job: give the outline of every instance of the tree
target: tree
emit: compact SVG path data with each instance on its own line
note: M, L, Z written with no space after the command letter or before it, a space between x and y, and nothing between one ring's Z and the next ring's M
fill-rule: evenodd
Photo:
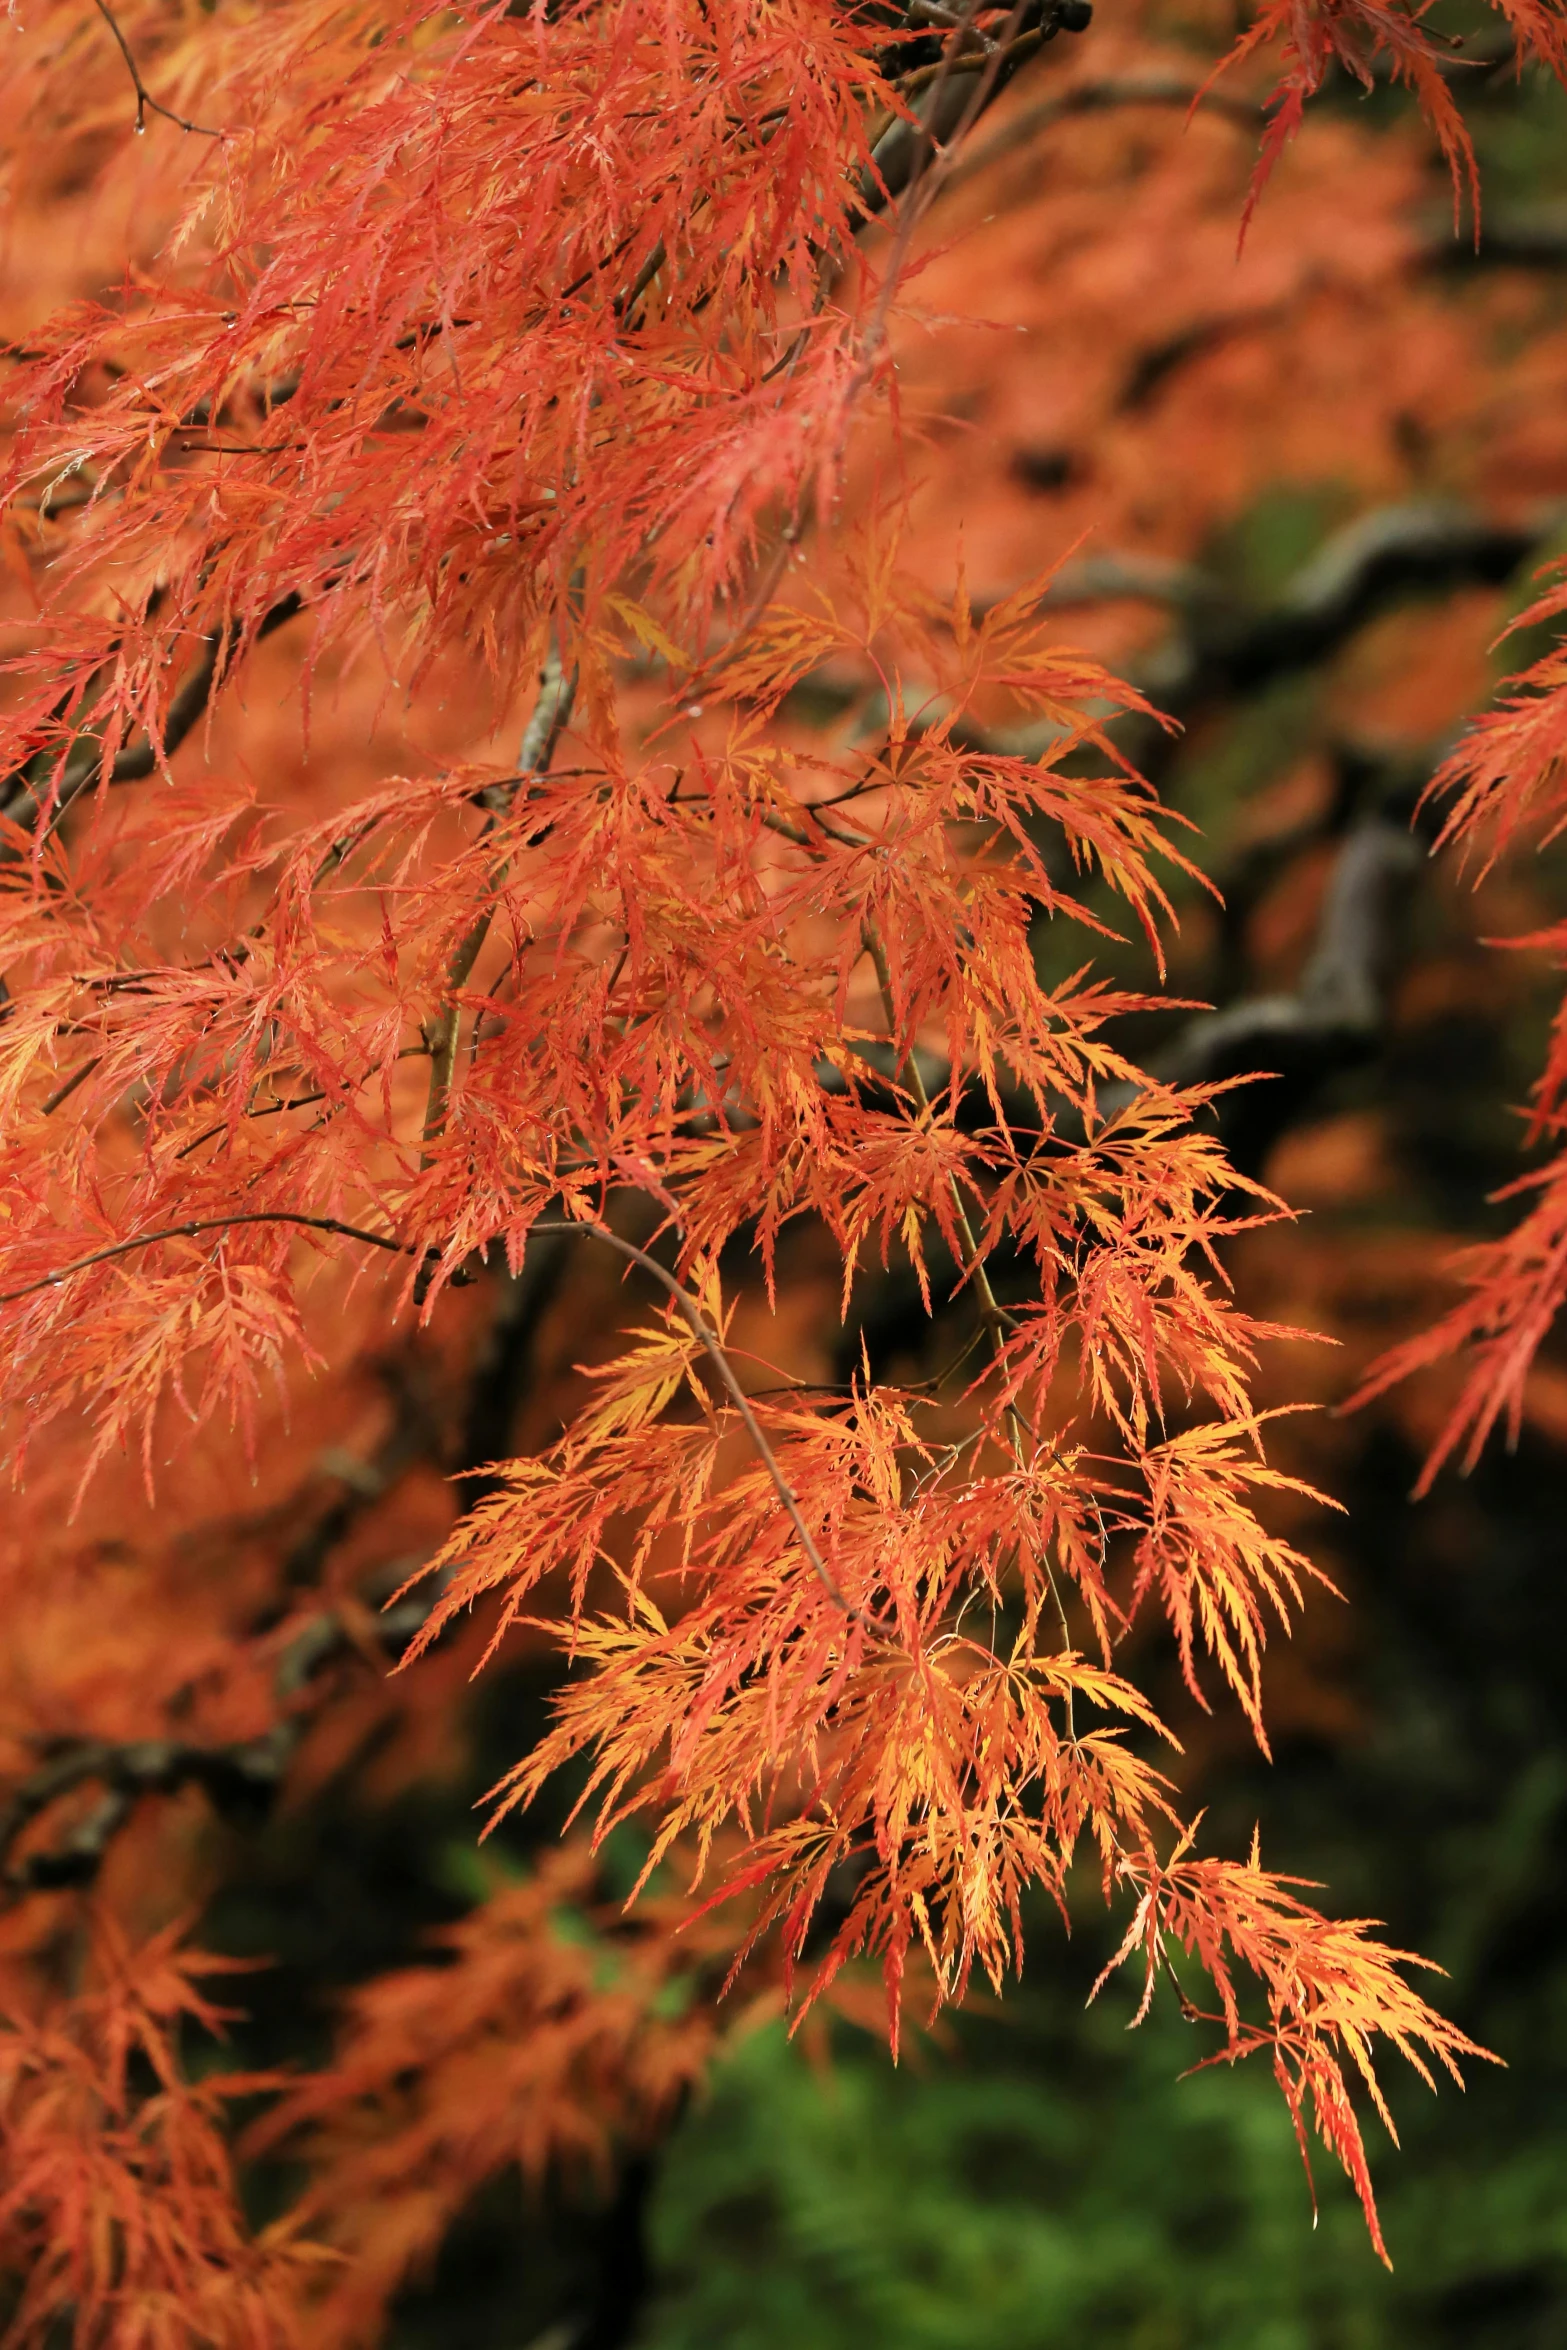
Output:
M1375 2214L1351 2086L1377 2103L1376 2033L1422 2069L1481 2053L1410 1987L1403 1959L1259 1861L1202 1855L1153 1756L1165 1726L1116 1656L1139 1615L1165 1613L1191 1690L1215 1667L1262 1745L1261 1647L1318 1571L1257 1509L1305 1488L1263 1458L1249 1373L1277 1329L1230 1301L1220 1252L1278 1205L1211 1130L1243 1031L1188 1030L1189 1069L1152 1074L1117 1041L1159 998L1079 969L1121 905L1153 951L1193 861L1126 745L1181 693L1138 690L1055 640L1064 573L993 599L930 590L896 428L900 317L919 294L922 223L974 159L965 134L1033 55L1084 30L1073 7L911 22L822 5L561 10L53 13L10 103L74 133L73 168L157 224L138 277L33 329L14 352L7 541L22 623L7 709L4 1303L19 1502L10 1535L17 1618L35 1665L4 1838L14 1907L7 2087L17 2337L362 2337L486 2175L599 2165L662 2129L746 1995L866 2014L865 1970L880 1969L889 2032L1020 1960L1025 1889L1082 1900L1081 1849L1127 1926L1121 1955L1209 2027L1209 2062L1268 2052L1305 2146L1313 2123ZM509 1641L558 1658L550 1723L497 1788L492 1822L565 1780L596 1841L633 1835L632 1905L617 1922L581 1838L452 1928L445 1967L393 1967L358 1990L333 2057L273 2101L248 2143L299 2150L308 2183L259 2233L238 2218L222 2104L266 2084L191 2070L182 2028L219 2022L169 1921L212 1869L184 1789L229 1814L336 1766L416 1774L437 1760L465 1675ZM1393 10L1267 15L1285 52L1264 167L1333 63L1412 82L1456 164L1468 151L1434 39ZM1458 756L1459 824L1530 818L1560 757L1560 662ZM532 1340L563 1279L605 1332L555 1434L518 1441ZM1534 1222L1489 1285L1461 1329L1535 1339L1556 1306L1559 1250ZM863 1331L867 1284L895 1262L948 1343L934 1378L893 1378ZM861 1344L824 1366L783 1313L822 1251ZM278 689L298 695L328 759L267 741ZM1482 1367L1466 1426L1517 1395L1518 1353ZM1560 16L1510 11L1520 47L1561 69ZM824 734L807 705L825 677L851 718ZM1072 924L1084 948L1046 976L1045 934ZM300 1474L326 1434L330 1493ZM144 105L172 116L143 154Z

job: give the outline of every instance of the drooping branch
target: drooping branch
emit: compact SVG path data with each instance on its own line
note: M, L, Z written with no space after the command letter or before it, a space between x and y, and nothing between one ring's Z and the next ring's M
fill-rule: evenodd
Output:
M107 780L115 785L146 779L179 748L206 710L236 634L213 631L204 639L201 658L174 695L158 736L124 748L114 757ZM254 641L261 642L304 611L304 598L295 592L279 600L263 616L256 629Z
M1335 533L1298 573L1277 604L1259 615L1222 621L1193 613L1185 646L1170 650L1153 690L1168 713L1221 693L1252 693L1275 678L1315 663L1346 641L1383 608L1404 596L1467 581L1500 586L1550 537L1562 519L1557 507L1518 523L1500 522L1459 504L1433 500L1379 508Z

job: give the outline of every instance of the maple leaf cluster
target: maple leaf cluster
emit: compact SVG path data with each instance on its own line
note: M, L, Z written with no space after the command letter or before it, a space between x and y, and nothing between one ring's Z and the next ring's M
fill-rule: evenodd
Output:
M1307 1490L1267 1463L1250 1377L1275 1329L1230 1297L1220 1250L1279 1203L1228 1164L1205 1116L1217 1089L1159 1080L1119 1049L1116 1024L1167 999L1092 975L1112 904L1159 954L1189 850L1111 731L1148 701L1059 638L1043 578L986 601L933 593L903 555L909 505L891 459L852 528L839 511L873 411L897 408L898 323L919 224L989 98L1080 9L934 11L935 58L873 11L814 0L607 0L561 8L236 6L197 26L150 0L117 14L138 92L191 128L156 168L123 153L86 8L52 13L18 86L34 121L71 123L94 171L136 173L162 238L155 264L29 327L11 348L0 503L14 624L0 734L0 1271L6 1440L31 1512L13 1542L17 1591L43 1605L64 1510L156 1504L202 1456L266 1479L283 1412L414 1330L427 1383L474 1338L470 1299L570 1248L628 1276L562 1428L461 1459L459 1495L431 1475L416 1547L366 1598L350 1552L319 1610L302 1605L311 1562L402 1473L430 1398L416 1388L258 1607L280 1514L236 1523L192 1467L182 1524L223 1523L236 1621L146 1657L158 1737L84 1669L86 1713L4 1823L10 1889L60 1929L18 1938L2 2072L15 2339L122 2343L372 2339L392 2293L497 2168L590 2165L666 2124L716 2042L715 1995L743 1969L802 2013L880 1970L888 2032L1020 1964L1028 1894L1129 1902L1148 1992L1213 1982L1220 2061L1269 2054L1305 2146L1307 2118L1349 2172L1382 2249L1352 2085L1389 2118L1372 2060L1378 2034L1423 2072L1478 2054L1364 1924L1328 1921L1260 1863L1199 1856L1157 1756L1172 1734L1116 1656L1135 1621L1162 1615L1195 1698L1216 1674L1263 1746L1262 1652L1319 1571L1266 1522L1268 1499ZM608 1921L582 1845L482 1903L435 1964L377 1978L351 2003L335 2060L286 2092L251 2142L300 2146L310 2179L286 2225L252 2237L236 2211L222 2102L261 2084L181 2070L180 2025L215 2025L169 1932L125 1948L102 1926L80 1988L78 1893L139 1795L277 1782L339 1662L393 1654L402 1674L360 1711L450 1707L456 1679L510 1642L557 1658L551 1724L496 1788L491 1822L567 1775L596 1843L637 1822L645 1906ZM845 1312L864 1273L896 1259L962 1342L936 1379L804 1378L765 1359L769 1315L742 1308L743 1266L776 1309L802 1231L828 1250ZM1460 163L1464 140L1428 33L1393 6L1271 9L1238 47L1286 43L1265 169L1327 70L1389 54ZM1483 1435L1567 1284L1561 1171L1449 1335L1487 1340L1464 1421ZM1557 818L1567 688L1558 660L1456 755L1457 829ZM358 697L372 743L397 707L426 713L397 765L348 750L278 788L235 710L283 685L316 726L335 686ZM821 673L852 679L849 720L826 733L801 712ZM1567 64L1557 11L1510 7L1520 43ZM1539 1094L1540 1131L1560 1131L1567 1031ZM1042 977L1041 937L1081 932L1082 967Z
M88 1981L72 1998L0 2016L0 2092L7 2163L0 2240L14 2299L7 2321L17 2340L45 2339L65 2324L83 2344L136 2343L150 2350L193 2340L283 2342L293 2331L283 2319L304 2276L322 2258L286 2223L253 2238L237 2209L224 2107L254 2084L232 2072L193 2085L177 2061L176 2038L181 2022L219 2033L225 2019L198 1987L200 1977L223 1971L224 1961L180 1948L170 1929L130 1949L105 1913L98 1915L87 1960Z

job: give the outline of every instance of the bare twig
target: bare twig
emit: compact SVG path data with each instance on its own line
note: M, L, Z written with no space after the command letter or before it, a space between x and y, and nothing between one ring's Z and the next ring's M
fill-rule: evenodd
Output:
M185 132L220 140L227 135L221 130L209 128L181 116L153 96L144 84L132 50L107 0L93 0L123 56L136 96L135 130L139 135L146 132L145 114L149 108Z
M1093 13L1085 0L1045 0L1038 7L1021 0L995 40L984 40L972 30L973 3L961 12L942 11L942 22L951 33L940 61L895 78L900 96L917 101L915 123L902 114L872 128L870 169L861 174L857 195L864 219L871 219L926 177L919 212L950 182L958 150L972 126L1024 62L1060 34L1084 31ZM940 171L925 175L933 144L939 144ZM965 85L977 77L979 87L971 92Z
M890 176L880 141L872 154L879 183L888 196L900 198L897 225L878 294L866 327L856 368L843 400L843 420L834 464L841 462L850 410L873 373L885 340L890 310L916 230L943 176L942 168L988 100L999 69L999 59L1020 29L1028 0L1017 0L997 48L979 55L984 71L972 92L947 98L953 75L964 61L978 0L964 0L961 16L949 34L940 62L918 81L929 82L916 130L900 122L889 135L909 141L906 159L899 152L898 171ZM957 104L956 120L947 123L948 104ZM944 135L949 144L937 147Z
M94 1055L81 1063L63 1080L45 1100L41 1107L41 1116L48 1117L60 1108L95 1071L101 1065L102 1055Z

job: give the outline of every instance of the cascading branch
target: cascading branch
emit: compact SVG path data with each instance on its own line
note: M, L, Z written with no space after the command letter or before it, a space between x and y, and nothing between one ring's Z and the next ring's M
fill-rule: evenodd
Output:
M1475 2053L1362 1925L1329 1923L1258 1862L1197 1857L1152 1754L1168 1733L1115 1654L1140 1612L1164 1611L1192 1692L1212 1665L1262 1741L1261 1651L1314 1570L1256 1514L1273 1488L1246 1379L1265 1329L1230 1304L1214 1252L1239 1223L1276 1211L1193 1120L1206 1095L1155 1083L1116 1050L1112 1023L1161 999L1038 974L1041 924L1095 926L1083 887L1105 883L1157 947L1172 829L1103 730L1136 696L1052 640L1034 587L979 615L900 576L895 512L851 545L832 523L855 406L881 391L911 221L942 173L917 108L955 135L1026 51L1083 22L1081 8L924 12L906 44L881 12L810 0L607 0L600 6L371 10L302 0L175 33L154 5L123 14L127 45L204 129L184 224L153 275L59 318L11 363L6 545L36 592L2 720L0 1285L10 1437L27 1474L55 1447L88 1477L125 1445L153 1472L181 1420L255 1428L260 1391L332 1356L346 1292L376 1328L445 1314L447 1288L565 1241L631 1265L651 1305L553 1446L509 1462L417 1578L408 1674L469 1608L545 1633L568 1662L548 1734L496 1791L504 1809L576 1764L600 1835L635 1814L693 1889L610 2016L591 1972L560 1957L549 1900L508 1896L461 1942L459 1968L540 2061L498 2067L482 1995L459 2030L399 1977L358 2012L342 2064L284 2108L319 2162L305 2213L340 2246L421 2149L463 2144L469 2168L600 2143L617 2096L652 2126L699 2064L703 2033L657 2036L668 1933L698 1910L706 1996L751 1953L816 1998L867 1954L883 1968L894 2044L906 1993L942 2002L1018 1963L1029 1888L1067 1904L1086 1850L1157 1990L1213 1981L1219 2060L1268 2051L1305 2143L1306 2115L1350 2172L1381 2250L1352 2084L1386 2113L1370 2059L1379 2032L1422 2071ZM163 2268L96 2252L93 2176L58 2149L64 2181L0 2209L0 2258L21 2257L46 2205L58 2252L18 2323L113 2343L286 2338L313 2297L309 2259L212 2227L175 2229ZM530 712L521 757L432 761L366 795L334 783L276 802L213 755L213 725L280 630L300 644L303 685L334 667ZM965 1343L930 1383L790 1386L734 1345L735 1271L803 1223L831 1239L851 1312L858 1272L895 1252ZM128 1961L7 2041L5 2127L48 2131L47 2066L109 2065L90 2095L133 2135L122 2010L199 2141L200 2176L138 2156L115 2171L116 2227L158 2229L168 2193L230 2209L209 2100L183 2104L171 2047L190 1967L165 1955L151 2004ZM1429 57L1420 27L1393 8L1294 10L1284 114L1349 41ZM330 2339L370 2331L422 2238L386 2243ZM837 732L804 727L790 693L824 664L859 682ZM975 749L976 727L1027 713L1054 742L1035 760ZM135 1793L202 1775L174 1750L111 1766ZM1555 12L1511 9L1518 35L1561 63ZM245 2289L182 2299L179 2264ZM82 25L63 11L53 70L72 70Z
M1567 1156L1560 1147L1567 1128L1567 1010L1557 1010L1543 1069L1534 1087L1524 1137L1526 1147L1550 1149L1542 1163L1506 1187L1500 1197L1529 1203L1505 1236L1458 1252L1451 1267L1465 1293L1433 1327L1384 1355L1361 1391L1361 1401L1457 1355L1468 1366L1416 1490L1424 1492L1455 1452L1471 1468L1499 1422L1515 1443L1522 1423L1526 1381L1537 1354L1567 1299ZM1498 707L1475 722L1439 768L1425 796L1451 801L1438 841L1480 851L1479 873L1519 841L1539 846L1557 839L1567 821L1567 652L1560 641L1505 683ZM1557 565L1544 578L1540 595L1508 629L1556 627L1567 613L1567 586ZM1567 924L1505 942L1544 953L1559 968L1567 946Z

